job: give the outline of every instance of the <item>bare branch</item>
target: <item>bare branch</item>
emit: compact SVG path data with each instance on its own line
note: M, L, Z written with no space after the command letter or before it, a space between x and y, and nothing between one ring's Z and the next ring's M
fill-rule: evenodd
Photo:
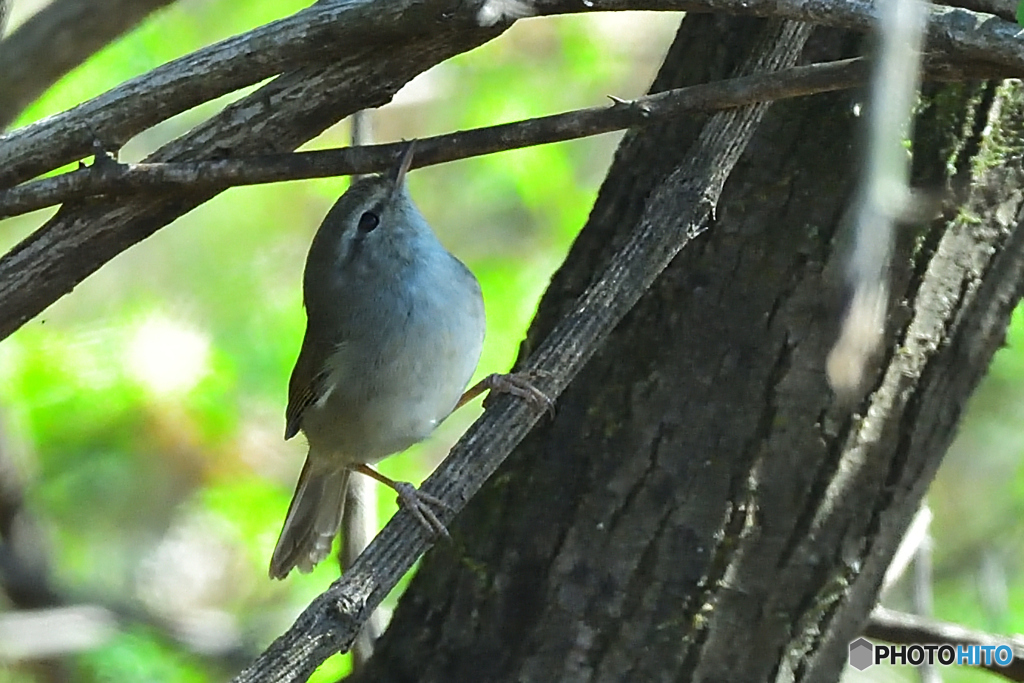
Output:
M869 621L864 630L864 635L870 638L896 644L1004 645L1009 645L1014 659L1006 666L979 664L978 666L1014 681L1024 681L1024 643L1017 639L969 629L956 624L878 607L872 611Z
M113 149L141 131L187 109L302 64L325 64L365 48L391 49L427 32L454 30L478 32L493 38L501 29L483 29L476 24L476 11L483 0L463 4L452 0L322 0L296 14L173 61L66 112L0 137L0 186L8 187L90 155L96 139ZM586 3L575 0L549 0L537 3L539 13L555 14L591 11L658 10L714 11L771 16L867 31L875 19L874 4L861 0L806 3L799 0L596 0ZM930 11L929 48L944 51L950 59L986 61L1011 67L1024 74L1024 45L1017 38L1017 24L961 9L938 7Z
M717 114L708 122L684 163L652 191L641 225L603 273L581 297L521 369L536 378L537 387L547 395L556 398L663 269L691 238L705 229L725 181L768 106L761 104ZM366 618L430 544L425 532L404 510L399 512L340 580L312 602L295 623L257 661L236 678L237 683L268 680L302 681L327 657L350 646ZM438 515L447 524L545 412L508 396L499 396L493 402L421 488L426 492L444 499L453 508ZM743 71L773 70L794 64L810 31L809 25L771 21L762 36L762 49L755 51Z
M687 87L629 101L616 100L611 106L595 107L545 117L420 139L412 166L421 167L496 152L589 136L663 120L688 110L715 110L857 86L865 81L866 67L861 59L851 59L832 63L797 67L780 72ZM404 145L395 143L257 157L177 163L118 165L104 163L0 191L0 217L16 215L74 199L100 194L117 195L155 189L169 190L214 191L233 186L380 171L391 167Z
M420 139L413 164L416 168L502 151L596 135L666 120L685 111L711 111L859 86L866 81L866 65L860 58L791 68L775 73L758 75L687 87L625 101L616 99L612 106L587 108L560 114ZM149 191L218 191L228 187L381 171L391 167L402 146L398 143L274 155L191 162L143 164L101 164L24 184L0 193L0 218L18 215L68 201L98 195L116 196ZM925 76L942 80L983 77L974 69L966 70L946 64L932 62ZM994 77L1001 68L981 65L982 72Z
M174 0L55 0L31 17L0 43L0 131L10 125L23 109L59 79L100 49L135 26L155 10L168 4ZM3 31L4 9L0 7L0 35Z

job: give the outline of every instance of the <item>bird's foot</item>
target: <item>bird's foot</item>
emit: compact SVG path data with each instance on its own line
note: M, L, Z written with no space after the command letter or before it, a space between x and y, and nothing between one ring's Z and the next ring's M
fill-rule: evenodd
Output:
M409 511L426 530L431 536L442 536L450 539L450 534L435 512L435 509L452 510L450 506L442 500L418 489L409 482L399 482L395 481L393 488L398 495L399 505Z
M464 393L455 407L460 407L485 391L491 392L484 402L486 408L489 401L494 392L508 394L524 400L532 407L538 410L544 410L554 417L554 401L534 385L533 381L537 373L517 372L505 374L492 374L487 376Z
M407 509L427 531L432 536L442 536L450 539L450 534L435 512L438 509L451 511L453 508L442 500L432 495L419 490L415 486L408 482L395 481L364 464L358 464L351 469L372 478L394 490L398 495L399 505Z
M535 378L533 373L519 372L504 374L491 374L482 381L486 389L492 392L484 402L485 408L493 392L508 394L524 400L536 409L545 411L553 418L555 413L554 408L554 401L534 385Z

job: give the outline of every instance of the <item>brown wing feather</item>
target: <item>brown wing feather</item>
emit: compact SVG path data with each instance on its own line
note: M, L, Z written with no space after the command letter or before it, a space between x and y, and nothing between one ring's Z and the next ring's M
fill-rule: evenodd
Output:
M286 410L286 421L285 440L289 439L296 435L301 427L302 417L306 409L320 400L326 385L327 373L325 367L332 348L330 344L321 343L311 340L307 329L297 361L290 377L288 403Z

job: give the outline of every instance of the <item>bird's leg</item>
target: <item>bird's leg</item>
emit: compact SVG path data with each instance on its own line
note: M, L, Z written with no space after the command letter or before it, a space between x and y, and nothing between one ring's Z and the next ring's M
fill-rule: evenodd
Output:
M359 464L352 467L353 471L358 472L370 477L394 490L398 495L400 505L408 509L422 526L433 536L438 535L450 538L449 533L430 506L451 510L451 506L440 499L419 490L409 482L400 482L393 480L364 464Z
M533 385L527 373L518 373L500 374L494 373L484 378L465 392L455 406L456 410L486 391L506 393L524 400L535 408L544 410L554 416L554 402L545 394Z

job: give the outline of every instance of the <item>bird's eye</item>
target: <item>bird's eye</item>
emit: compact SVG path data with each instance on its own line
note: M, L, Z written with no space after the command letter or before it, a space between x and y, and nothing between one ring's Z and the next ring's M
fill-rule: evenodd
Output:
M362 233L368 233L374 230L379 224L379 217L376 213L369 211L365 211L361 216L358 223L358 230Z

